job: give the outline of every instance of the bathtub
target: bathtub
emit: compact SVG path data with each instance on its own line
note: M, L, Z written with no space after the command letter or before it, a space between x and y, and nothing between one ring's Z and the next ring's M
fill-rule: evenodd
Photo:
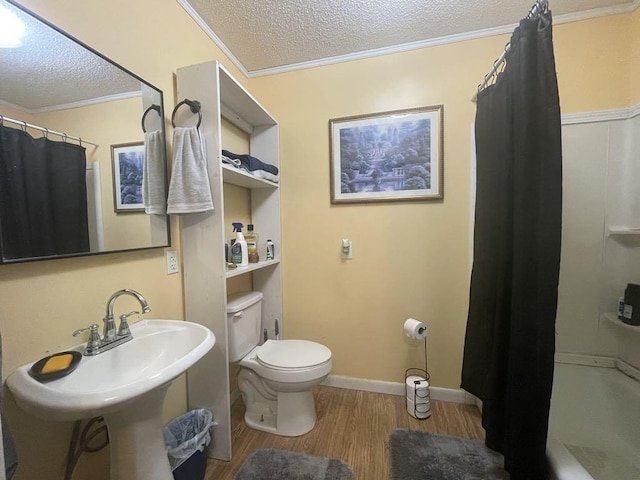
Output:
M640 480L640 382L623 373L615 365L639 379L640 372L623 363L611 360L609 368L556 362L549 420L547 451L558 480Z

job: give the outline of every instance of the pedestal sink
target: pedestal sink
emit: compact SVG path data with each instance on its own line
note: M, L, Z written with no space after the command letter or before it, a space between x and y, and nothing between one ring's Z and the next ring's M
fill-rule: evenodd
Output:
M176 320L144 320L130 326L134 339L96 356L83 356L77 368L65 377L45 383L35 380L29 373L32 363L19 367L7 379L7 384L20 408L40 418L51 421L70 421L103 416L109 432L112 480L173 480L163 440L162 409L166 392L171 382L206 354L215 344L215 336L209 329L194 323ZM71 349L84 352L84 345Z

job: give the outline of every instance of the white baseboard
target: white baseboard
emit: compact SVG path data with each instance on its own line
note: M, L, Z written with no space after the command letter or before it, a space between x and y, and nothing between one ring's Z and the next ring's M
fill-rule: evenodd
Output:
M406 395L404 383L375 380L366 379L336 375L329 375L322 383L322 385L339 388L351 389L376 393L381 393L402 396ZM430 389L430 398L434 400L475 405L476 403L476 397L461 389L452 389L432 386Z

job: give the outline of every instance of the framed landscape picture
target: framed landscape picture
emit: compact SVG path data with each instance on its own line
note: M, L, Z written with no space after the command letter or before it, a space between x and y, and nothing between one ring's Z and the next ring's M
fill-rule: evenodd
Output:
M116 213L144 212L144 207L142 195L143 161L144 162L144 142L136 142L134 143L111 145L112 159L113 185L114 197L114 209Z
M331 200L332 204L349 203L429 200L443 200L443 105L425 107L340 118L330 120Z

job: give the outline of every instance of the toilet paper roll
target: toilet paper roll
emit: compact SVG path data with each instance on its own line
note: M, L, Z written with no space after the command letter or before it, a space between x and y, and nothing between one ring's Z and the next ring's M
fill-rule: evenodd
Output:
M427 403L430 401L430 397L429 382L422 377L414 375L411 375L406 378L406 396L416 403Z
M415 405L411 399L407 398L406 405L407 403L407 412L413 417L419 419L425 419L431 417L431 407L429 403L425 404L419 404Z
M427 330L427 328L425 324L413 318L410 318L405 321L404 326L404 331L405 335L411 338L420 340L425 338Z

